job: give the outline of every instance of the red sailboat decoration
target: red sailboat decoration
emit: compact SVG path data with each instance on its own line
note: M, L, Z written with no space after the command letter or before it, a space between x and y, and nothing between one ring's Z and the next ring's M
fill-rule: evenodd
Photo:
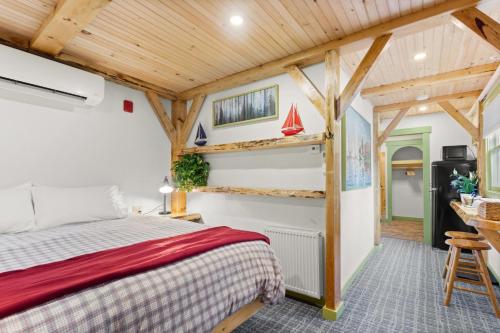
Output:
M304 128L300 117L298 113L296 104L292 104L289 113L283 126L282 127L282 132L285 136L289 136L297 134L305 130L304 129Z

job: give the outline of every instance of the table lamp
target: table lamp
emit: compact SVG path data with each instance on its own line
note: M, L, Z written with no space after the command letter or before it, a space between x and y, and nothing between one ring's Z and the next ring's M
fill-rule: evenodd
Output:
M163 182L163 185L159 188L159 192L163 194L163 210L159 212L159 215L166 215L170 213L170 211L167 211L166 208L166 200L167 194L173 192L174 188L169 184L168 178L166 175Z

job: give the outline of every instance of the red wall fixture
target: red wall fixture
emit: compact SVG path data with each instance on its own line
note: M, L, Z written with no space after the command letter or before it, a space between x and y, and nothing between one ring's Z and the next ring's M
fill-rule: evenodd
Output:
M124 100L123 103L123 110L124 112L133 113L133 101L128 100Z

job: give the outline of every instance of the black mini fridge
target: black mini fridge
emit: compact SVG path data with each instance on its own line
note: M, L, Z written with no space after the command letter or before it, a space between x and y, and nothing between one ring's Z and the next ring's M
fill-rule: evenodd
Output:
M452 188L450 184L451 180L450 176L455 168L461 174L468 175L469 171L476 171L476 160L464 160L460 161L436 161L432 163L432 183L431 187L432 195L432 246L445 250L449 248L445 243L446 238L444 234L447 231L461 231L477 233L474 228L467 226L460 218L450 206L450 201L455 199L460 201L460 197L456 190Z

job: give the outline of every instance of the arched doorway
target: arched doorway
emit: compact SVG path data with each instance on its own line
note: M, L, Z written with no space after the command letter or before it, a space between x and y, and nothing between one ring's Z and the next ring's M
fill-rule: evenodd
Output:
M404 198L406 206L410 205L421 206L423 210L422 218L423 236L424 243L431 243L431 218L430 185L430 165L429 142L429 135L431 132L431 127L423 127L419 128L395 130L391 133L390 140L386 142L386 163L387 193L386 198L387 206L385 220L388 224L392 222L394 216L399 217L394 210L394 200L395 194L393 186L394 177L398 180L404 180L403 174L408 182L408 177L421 177L420 181L416 178L412 179L410 183L404 184L407 188L416 190L414 197L407 195L406 197L398 196L396 199L396 204L400 203ZM415 176L404 175L406 171L415 171ZM399 167L393 168L393 162L399 163ZM406 217L420 217L418 216L403 216ZM396 191L397 189L399 184L396 184ZM397 212L402 210L395 209Z

